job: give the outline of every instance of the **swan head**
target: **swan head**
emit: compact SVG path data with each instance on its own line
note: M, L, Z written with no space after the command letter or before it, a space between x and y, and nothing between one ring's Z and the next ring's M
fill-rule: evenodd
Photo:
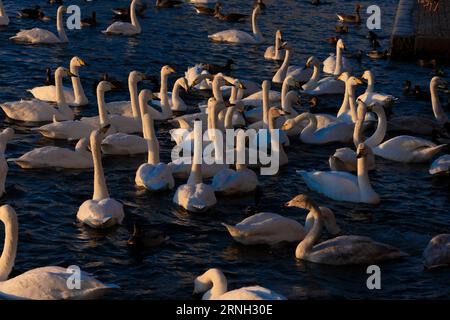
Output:
M366 70L361 77L361 79L368 81L371 79L373 79L373 75L371 71L370 70Z
M290 43L286 41L282 43L278 49L279 50L283 50L283 49L287 50L291 50L293 49Z
M221 270L216 268L212 268L207 271L203 274L197 277L194 281L194 289L193 294L199 294L204 292L208 292L203 296L203 299L207 298L211 298L215 296L219 296L227 292L227 282L225 276Z
M246 90L244 89L248 89L246 87L240 80L236 79L235 78L234 83L233 85L239 89Z
M356 86L364 84L362 83L364 82L360 79L356 77L352 76L348 78L347 83L348 83L352 86Z
M282 38L282 34L281 30L277 30L276 33L276 38L280 40L284 39Z
M169 75L176 72L175 69L168 65L166 65L162 67L161 71L161 75Z
M304 194L301 194L294 197L294 198L284 204L284 207L295 207L310 210L314 205L313 200L308 196Z
M349 72L344 72L336 79L344 82L348 82L347 81L350 77L350 76Z
M78 76L74 74L69 70L62 67L58 67L55 72L55 77L78 77Z
M67 9L65 6L61 5L62 6L59 6L57 11L57 15L64 13L66 13Z
M84 66L88 66L88 64L82 59L77 56L76 56L72 58L70 64L72 66L80 67Z
M269 110L269 117L275 119L282 116L287 115L291 114L290 113L282 110L276 107L271 107Z
M14 136L14 129L8 127L1 132L0 137L6 139L6 141L10 141Z
M17 215L15 211L11 206L7 205L4 205L0 207L0 221L17 221Z
M448 85L448 82L440 77L438 76L434 76L431 81L431 83L430 81L431 87L438 87L444 89L446 89Z
M139 101L143 103L147 103L152 100L157 98L153 92L151 90L147 89L143 89L139 94Z
M355 11L358 12L361 10L362 6L360 4L356 4L355 7Z
M116 86L111 83L112 82L102 80L104 81L99 82L98 86L97 87L97 91L105 92L110 91L116 88Z
M309 57L305 65L306 68L310 68L312 66L318 66L320 63L318 59L314 56L310 56L312 57Z
M344 50L346 50L346 47L343 40L341 39L340 38L337 42L336 47L337 45L337 48Z
M131 71L129 75L129 80L133 83L135 84L146 79L147 77L142 72L136 71Z
M384 112L384 108L383 105L377 102L373 102L373 103L366 107L367 112L373 112L379 114L380 112ZM360 100L358 98L358 104ZM365 105L364 102L363 104Z

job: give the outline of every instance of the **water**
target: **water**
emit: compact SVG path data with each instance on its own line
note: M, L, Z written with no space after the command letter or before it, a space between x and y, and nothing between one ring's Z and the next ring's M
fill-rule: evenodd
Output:
M8 195L0 201L12 205L19 214L20 239L14 275L38 267L52 265L67 266L75 264L104 281L120 285L121 289L107 296L114 299L190 299L193 286L193 278L215 266L224 270L232 288L256 284L268 287L292 299L337 297L378 299L450 298L448 269L429 273L422 269L421 253L433 235L450 232L449 178L433 178L428 173L428 164L418 165L398 164L378 159L376 172L371 173L371 180L382 201L379 206L335 202L317 194L312 194L316 201L333 209L345 234L364 235L394 245L411 255L407 259L382 265L382 290L372 291L367 289L365 267L329 267L296 261L294 256L295 244L273 247L247 247L235 244L220 223L237 223L245 217L244 208L254 202L251 196L237 199L220 198L215 208L208 214L186 214L172 204L173 193L153 195L137 190L134 184L135 170L146 160L144 156L130 157L105 157L103 161L111 196L126 203L126 218L123 226L104 232L93 231L76 223L75 218L79 205L92 196L92 171L23 170L11 164L7 182ZM233 76L259 81L271 78L276 67L274 63L263 60L263 53L278 27L296 48L294 62L300 66L312 53L323 60L333 49L324 39L334 35L335 12L352 10L353 2L329 1L329 5L314 7L307 1L277 0L260 19L260 25L268 43L262 46L220 45L208 42L207 34L233 27L250 30L249 24L228 24L195 14L191 6L187 4L178 9L157 11L151 8L141 22L144 32L137 37L107 37L99 33L109 24L111 16L110 8L127 5L128 1L95 1L91 3L73 0L69 4L79 4L85 17L95 10L100 23L100 27L68 32L69 44L58 46L24 46L10 43L7 39L19 30L39 26L54 30L53 22L46 24L12 18L10 27L0 29L0 102L29 97L25 90L43 84L46 67L68 66L71 56L78 55L91 65L80 70L91 105L76 110L83 115L95 115L96 109L95 98L91 89L94 80L104 72L126 82L128 72L135 69L158 75L161 65L169 64L175 68L179 77L189 65L198 62L224 63L231 56L237 63ZM264 192L261 206L266 211L276 212L303 222L306 211L281 208L282 204L294 196L308 191L302 179L294 173L298 169L315 169L328 170L328 158L339 145L311 146L296 142L287 150L290 162L277 176L261 178ZM430 81L430 69L419 68L415 64L364 59L361 66L356 66L355 74L360 75L364 69L371 68L377 76L376 89L401 97L394 113L432 115L430 102L423 102L401 96L402 82L407 79L424 86ZM172 238L168 244L158 249L136 254L127 248L126 243L135 220L140 220L146 227L164 230ZM74 146L70 143L50 141L30 132L26 125L2 122L2 127L13 126L18 133L7 149L7 157L17 157L35 147L49 145ZM387 0L382 3L382 46L387 46L397 1ZM366 48L365 27L351 27L350 34L342 36L351 51ZM158 128L163 161L168 161L171 147L166 125ZM250 1L229 0L225 5L224 11L249 11ZM4 1L8 13L33 4L28 1ZM321 98L322 106L336 110L341 98ZM109 101L127 99L127 90L106 96ZM48 15L54 16L57 8L41 1L41 5ZM202 99L189 97L188 102L193 105ZM364 6L372 3L360 1Z

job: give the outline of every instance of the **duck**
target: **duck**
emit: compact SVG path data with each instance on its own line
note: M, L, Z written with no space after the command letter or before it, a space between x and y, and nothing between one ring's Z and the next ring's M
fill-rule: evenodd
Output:
M128 239L127 244L129 246L139 248L153 248L158 247L162 245L170 239L169 237L162 232L158 230L142 230L142 228L139 224L135 223L133 227L133 232L132 236Z
M294 66L289 66L290 58L294 51L292 47L289 42L284 42L279 49L281 50L284 49L285 51L284 61L278 70L272 78L272 82L277 83L283 83L285 77L289 76L293 77L295 81L302 82L307 82L311 77L313 72L310 68Z
M347 172L333 171L314 171L308 172L303 170L297 171L311 190L318 192L336 201L343 201L356 203L379 204L380 202L380 197L372 188L368 174L368 156L370 153L369 147L364 143L359 143L357 150L357 167L357 176Z
M156 2L155 7L159 9L166 8L172 8L177 7L183 4L183 1L177 0L156 0Z
M51 18L45 16L45 15L43 11L39 5L37 5L33 8L28 8L22 9L17 12L17 17L23 19L31 19L38 20L47 21Z
M142 31L139 21L137 18L136 10L137 2L140 0L132 0L129 11L130 15L131 23L127 22L117 21L110 25L106 30L102 31L103 34L110 35L116 35L133 36L141 33Z
M107 228L123 223L124 215L123 205L114 199L110 198L107 186L105 179L104 172L101 160L101 146L100 144L105 134L109 128L106 125L103 129L91 131L90 142L93 162L94 164L94 190L92 199L83 202L79 208L77 214L77 219L84 224L92 228L101 229Z
M66 102L71 106L84 106L89 103L88 99L85 94L80 78L79 68L87 66L89 65L82 59L75 55L70 62L70 72L76 76L71 77L72 83L72 88L70 88L63 86L63 91ZM56 85L45 85L26 90L31 93L35 99L48 102L56 102L57 100Z
M55 80L53 75L52 74L52 69L49 67L47 67L46 70L46 75L45 82L45 86L55 85Z
M92 131L107 125L110 124L109 117L106 110L104 97L106 92L110 91L115 87L107 81L103 81L98 84L97 89L98 112L99 116L95 117L82 118L79 120L74 120L58 121L56 117L53 117L53 122L36 128L32 128L31 131L37 131L43 136L50 139L73 140L78 140L84 138L89 138ZM118 130L114 127L111 127L108 131L108 135Z
M209 270L195 279L194 284L195 284L194 293L204 293L201 300L287 300L284 296L263 287L257 286L245 287L238 289L228 291L226 278L221 270L214 268Z
M5 152L8 142L12 140L14 136L14 130L11 128L5 128L0 134L0 199L5 193L5 185L8 172L8 165L5 156Z
M264 59L269 60L281 61L285 59L284 58L285 52L282 50L280 50L281 45L284 43L281 30L277 30L275 34L275 43L273 46L269 46L266 50L264 55Z
M215 75L219 73L225 73L230 71L233 64L234 65L235 63L233 59L228 59L225 65L221 66L222 65L210 64L201 64L203 70L205 70L210 74Z
M247 19L248 16L244 14L236 13L222 14L220 11L221 8L222 10L222 5L219 1L216 6L216 10L214 14L214 18L215 16L218 20L230 22L241 22L246 19Z
M388 123L388 130L421 135L429 136L433 135L433 131L446 131L450 134L450 131L445 129L447 123L449 123L449 119L444 110L439 99L438 90L440 86L447 86L447 82L443 79L435 75L430 81L431 103L434 116L434 119L427 118L419 116L399 116L391 118Z
M423 253L423 257L424 265L426 269L433 269L442 267L446 267L450 266L450 234L441 234L432 238L425 249Z
M375 60L378 59L385 59L389 57L389 51L387 50L372 50L367 53L367 55L368 57Z
M90 17L85 18L81 20L81 26L84 27L92 27L97 26L96 12L95 11L91 12L91 13Z
M257 21L257 16L261 13L261 9L259 5L253 9L252 18L252 25L253 35L243 31L232 29L219 32L208 36L209 39L214 42L240 43L243 44L259 44L263 42L264 38L258 26Z
M350 62L342 55L342 51L346 50L345 42L341 39L339 39L336 44L336 54L331 54L328 58L323 61L323 72L329 74L333 75L338 76L343 72L352 72L352 68Z
M35 99L31 100L24 100L12 102L7 102L0 104L0 106L8 118L18 121L37 122L50 122L55 118L59 120L72 120L74 116L73 111L66 102L63 91L62 78L66 76L73 77L77 77L68 70L62 67L58 67L55 72L56 91L57 99L57 106L48 102Z
M39 148L36 148L22 155L21 157L8 159L9 162L14 162L23 169L40 169L44 168L65 169L88 169L93 168L92 156L88 149L89 143L86 138L82 138L77 143L74 150L53 146L47 146Z
M335 36L333 37L329 37L325 39L325 41L333 45L336 45L337 41L338 43L339 38Z
M130 6L126 8L115 8L111 9L114 14L113 21L116 21L131 22L130 10ZM147 5L143 3L139 4L139 2L138 1L136 8L136 14L141 17L144 17L145 10L147 9Z
M9 25L9 18L4 8L2 0L0 0L0 26L5 26Z
M217 202L214 190L210 185L203 183L202 179L203 147L203 143L201 137L203 137L201 121L196 121L194 124L194 136L199 138L194 139L194 154L192 158L192 162L191 171L187 183L179 186L177 189L173 198L173 202L177 205L185 209L186 211L196 213L202 213L213 207Z
M217 1L213 9L203 5L194 5L194 8L197 13L200 14L206 15L213 16L215 15L218 9L218 3Z
M353 14L337 14L338 20L342 22L360 24L361 22L361 18L360 14L361 6L360 4L356 4L355 9L355 13Z
M375 241L369 237L352 235L343 235L318 243L323 227L323 219L321 211L313 200L309 197L305 195L299 195L288 203L287 206L301 208L312 211L314 219L313 225L305 237L297 246L295 252L296 259L319 264L338 266L355 265L367 265L378 264L385 261L405 258L407 254L390 245Z
M17 43L32 44L56 44L67 43L68 39L66 35L64 27L63 14L66 10L65 6L60 6L57 11L57 28L58 36L47 30L39 28L34 28L30 30L22 30L12 37L9 39Z
M159 191L170 190L174 188L175 184L171 169L167 164L160 162L159 151L159 145L154 126L155 115L159 113L155 110L147 107L142 109L143 113L142 117L144 138L147 142L148 156L148 160L138 168L135 178L135 182L138 187L142 187L150 191ZM144 92L141 94L145 97L143 98L151 96L151 92Z
M430 167L429 172L432 175L449 174L450 172L450 155L446 154L441 156L435 160L433 162Z
M234 240L244 245L265 245L274 246L284 242L298 242L304 239L312 226L314 221L313 213L311 210L306 217L304 226L296 220L273 213L269 212L260 212L246 218L234 226L228 224L222 223ZM325 221L325 225L329 233L333 236L340 234L341 230L337 225L334 213L328 207L320 207L320 209Z
M349 27L346 25L336 25L335 28L336 33L343 34L345 34L349 32Z
M384 106L391 106L394 102L398 100L398 98L388 94L374 92L374 88L375 78L371 70L366 70L363 74L361 78L367 81L367 87L365 93L361 95L357 98L363 102L367 105L369 105L376 102Z
M190 88L189 87L187 79L184 77L180 77L175 81L171 94L168 93L169 99L170 97L169 103L171 110L177 112L183 112L188 110L188 107L184 101L180 96L180 89L182 88L186 92L188 92ZM159 101L154 101L155 106L161 106L161 102ZM160 96L161 95L156 95L156 97Z
M51 266L36 268L9 279L8 278L14 266L17 250L19 230L19 226L17 214L11 206L7 205L0 206L0 219L5 226L5 245L0 260L0 296L6 299L43 300L77 300L98 299L119 287L115 285L102 283L91 275L79 269L80 275L80 289L72 289L67 285L73 277L74 273L70 268L66 268L55 266Z

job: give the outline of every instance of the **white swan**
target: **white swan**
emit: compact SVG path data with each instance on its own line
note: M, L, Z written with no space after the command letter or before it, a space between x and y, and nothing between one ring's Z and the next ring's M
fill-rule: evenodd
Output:
M75 169L87 169L93 167L92 156L88 149L88 140L85 138L81 138L77 143L74 150L52 146L47 146L31 150L18 158L8 159L9 162L14 162L22 168L26 169L39 168Z
M408 255L394 247L383 243L377 242L368 237L349 235L341 236L319 243L317 243L322 233L323 225L323 218L320 210L312 200L302 194L293 199L289 205L313 211L314 221L312 227L304 239L298 245L295 252L296 258L314 263L339 266L346 265L357 265L362 264L367 265L376 264L388 260L403 258Z
M367 82L367 88L364 94L361 95L357 98L362 101L367 105L369 105L376 102L382 105L391 105L398 99L392 95L381 93L374 92L374 87L375 79L373 74L370 70L366 70L362 75L362 79L365 79Z
M173 189L175 184L172 172L169 166L164 163L160 162L159 153L159 143L155 131L153 118L156 112L154 109L145 109L145 112L143 116L143 127L144 137L146 140L148 147L148 161L140 166L136 172L135 181L137 186L146 188L147 190L154 191L160 191Z
M67 43L68 41L64 28L63 14L66 10L65 6L60 6L57 11L57 28L58 36L51 32L47 30L36 28L29 30L22 30L14 36L9 39L20 43L37 44L50 44Z
M124 217L123 205L110 197L106 183L101 158L101 153L100 144L107 127L92 132L90 137L91 149L94 166L94 190L92 199L84 202L77 211L77 219L83 223L93 228L106 228L111 227L117 224L121 224Z
M331 54L328 58L323 61L323 72L337 76L343 72L347 72L351 73L352 69L350 62L342 55L342 51L345 50L345 45L342 39L339 39L336 44L336 54Z
M186 104L182 99L179 94L180 89L183 88L187 93L189 89L187 78L181 77L175 81L171 94L168 94L169 99L170 97L169 104L172 111L186 111L188 108ZM162 106L160 101L154 101L153 103L158 106ZM158 97L159 99L159 95L155 95Z
M14 130L11 128L5 128L0 134L0 197L4 196L5 191L5 187L6 179L8 172L8 166L7 162L5 158L5 152L7 144L13 137L14 135Z
M313 65L313 72L311 77L302 87L303 91L302 92L309 95L313 95L338 94L345 93L346 89L345 85L345 81L340 81L348 77L348 74L343 79L342 75L346 73L345 71L338 74L340 75L332 76L328 76L320 79L320 70L319 68L320 62L313 56L307 60L306 67L310 69Z
M282 42L283 44L282 36L282 32L279 30L277 30L275 36L275 42L274 46L269 46L266 50L264 54L264 58L267 60L271 60L280 61L284 59L285 52L281 50L280 49Z
M32 131L37 131L45 137L51 139L78 140L84 138L89 138L92 131L110 124L108 115L106 109L105 99L104 98L105 92L112 90L114 87L110 82L102 81L97 86L97 96L98 112L99 116L93 117L83 118L80 120L75 120L59 121L54 117L53 122L37 128L33 128ZM111 126L107 133L110 134L117 130Z
M83 106L88 104L88 100L84 92L81 82L79 72L79 68L83 66L87 66L86 62L80 58L75 56L71 59L70 64L70 72L77 76L71 78L72 82L72 88L64 87L63 86L63 90L66 102L71 106ZM33 97L39 100L51 102L56 102L57 100L56 86L52 85L47 86L42 86L27 90L29 92L33 95Z
M82 271L80 275L80 289L72 289L67 286L74 274L70 269L53 266L43 267L30 270L20 275L10 279L8 277L12 270L15 262L18 242L18 235L19 231L18 224L17 215L13 208L8 205L0 206L0 220L5 224L5 242L2 254L0 258L0 296L7 299L58 300L78 300L97 299L114 289L119 287L115 285L103 284L90 275Z
M277 83L282 83L287 76L291 76L295 80L301 82L307 82L311 78L313 71L305 65L304 67L294 66L289 66L291 55L293 54L294 50L289 42L284 42L279 49L284 49L286 53L285 54L284 60L282 64L278 70L272 78L272 82Z
M55 118L59 120L69 120L73 119L74 115L73 111L68 105L65 100L62 87L62 80L63 76L75 76L69 71L61 67L59 67L55 72L55 82L57 90L57 107L53 104L34 99L32 100L24 100L13 102L6 102L0 105L0 106L8 117L13 120L35 122L44 122L51 121Z
M3 5L2 0L0 0L0 26L7 26L9 23L9 18L5 10Z
M110 35L121 35L130 36L140 34L142 30L137 17L136 11L136 7L138 0L132 0L129 11L130 13L131 23L119 21L115 22L109 26L106 30L102 31L102 33Z
M430 88L432 107L434 119L418 116L399 116L391 118L388 123L388 131L398 131L408 133L431 136L434 130L440 130L449 124L449 119L445 113L439 99L438 90L438 86L447 86L447 81L437 76L431 79L430 84Z
M210 269L203 274L195 279L194 286L195 284L194 293L204 293L201 300L286 300L285 297L269 289L258 286L245 287L229 291L227 287L227 281L221 270L217 269Z
M252 18L252 27L253 33L252 35L246 32L238 30L232 29L219 32L208 36L209 39L216 42L240 43L247 44L258 44L264 41L263 36L257 24L257 17L261 11L259 4L253 9Z
M423 258L425 267L429 269L441 267L448 266L450 265L450 234L440 234L440 235L433 237L430 241L423 253Z
M449 174L450 172L450 155L447 154L440 157L433 161L432 165L430 166L429 173L433 175L442 174Z
M356 176L347 172L331 171L327 172L321 171L317 171L307 172L302 170L297 171L303 178L307 185L310 189L323 194L332 199L338 201L345 201L357 203L361 203L378 204L380 201L379 195L374 191L371 185L368 174L367 157L369 154L369 147L362 143L357 148L358 167Z
M160 99L160 106L162 111L163 111L162 115L163 115L159 120L166 120L172 117L173 113L171 107L171 102L168 93L168 79L169 75L175 73L175 69L170 66L166 65L161 68L160 74L161 82L161 83L159 95L156 96Z

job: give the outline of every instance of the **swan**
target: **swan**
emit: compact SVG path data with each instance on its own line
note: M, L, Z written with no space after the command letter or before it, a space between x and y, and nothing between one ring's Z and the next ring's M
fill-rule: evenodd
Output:
M5 224L5 242L3 251L0 260L0 296L9 299L56 300L77 300L96 299L100 298L105 294L119 287L115 285L104 284L99 281L87 273L81 271L80 284L80 289L70 289L67 285L73 276L73 272L70 269L54 266L43 267L30 270L20 275L10 279L8 277L12 270L15 262L17 249L19 228L17 215L14 209L8 205L4 205L0 207L0 220Z
M318 84L319 79L320 81L320 72L319 65L320 67L320 62L316 57L312 56L310 57L309 57L305 65L306 68L311 68L311 66L313 67L313 71L311 76L305 84L303 84L301 88L306 91L314 89Z
M244 127L247 122L243 114L245 107L241 99L241 93L246 87L241 83L239 79L235 79L234 82L229 100L229 103L232 108L228 108L220 112L218 116L220 123L220 129L232 129L235 127Z
M282 216L274 213L266 212L258 213L247 218L233 226L223 223L234 240L245 245L259 245L264 244L272 246L276 245L282 242L299 242L307 235L314 222L313 212L311 210L306 217L304 228L300 223L293 219ZM334 236L340 234L340 228L337 226L334 214L329 208L323 207L319 207L324 218L326 228L330 234Z
M57 121L56 117L53 118L53 122L37 128L33 128L30 130L39 132L42 135L47 138L53 139L74 140L78 140L84 138L89 138L92 131L100 128L109 124L109 116L107 115L104 96L106 92L113 89L114 85L106 81L101 81L97 86L97 92L98 112L99 116L96 117L84 118L77 120ZM111 126L107 133L110 134L117 130Z
M434 115L434 119L431 119L419 116L400 116L391 118L388 123L388 131L396 131L415 134L431 136L433 131L448 128L449 124L449 120L439 100L438 89L441 86L446 86L447 82L438 76L434 76L430 82L430 87L432 107Z
M352 69L349 61L342 55L342 51L346 49L345 45L342 39L339 39L336 44L336 55L331 54L328 58L323 61L323 72L337 76L346 71L351 73Z
M257 16L261 13L261 9L258 4L253 10L252 17L252 23L253 35L249 34L249 33L238 30L232 29L224 31L219 32L208 36L209 39L215 42L241 43L246 44L258 44L264 41L263 36L257 24Z
M179 77L175 82L171 94L168 94L169 98L170 98L169 103L171 110L180 112L182 111L186 111L188 108L186 104L179 95L179 92L182 87L187 93L189 91L189 87L187 79L184 77ZM153 103L158 106L162 106L160 101L154 101ZM159 94L155 96L159 97Z
M57 11L57 28L58 36L51 32L50 31L38 28L34 28L30 30L22 30L14 36L10 38L10 40L21 43L36 44L50 44L67 43L68 41L64 28L63 14L66 10L65 6L60 6Z
M374 87L375 79L373 74L370 70L366 70L363 74L361 78L367 80L367 88L364 94L361 95L357 98L363 101L367 106L375 102L388 106L393 104L398 99L391 95L380 93L374 92Z
M136 11L136 7L138 0L132 0L130 6L130 13L131 23L119 21L115 22L109 26L106 30L101 32L108 35L120 35L131 36L136 35L141 33L141 27L137 18Z
M317 192L321 193L330 198L337 201L344 201L358 203L378 204L380 201L380 197L373 189L370 183L368 173L367 158L370 153L369 147L363 143L359 143L357 150L357 157L358 161L357 176L354 175L347 172L333 171L326 172L322 171L317 171L307 172L302 170L297 171L302 177L309 188Z
M429 269L441 267L448 266L450 265L450 234L441 234L432 238L423 253L423 257L425 268Z
M6 179L8 172L8 166L7 162L5 158L5 152L7 144L14 136L14 130L11 128L5 128L0 134L0 197L2 197L5 193L5 187Z
M145 108L142 118L143 118L143 133L148 146L148 161L140 166L136 172L135 181L137 186L146 188L147 190L154 191L159 191L173 189L175 184L172 172L169 166L164 163L160 162L159 153L159 143L155 132L153 119L157 111L150 108Z
M57 107L53 104L34 99L32 100L24 100L13 102L6 102L0 105L1 108L10 119L21 121L38 122L45 122L52 121L54 117L59 120L71 120L75 116L72 110L67 104L63 93L62 82L63 76L67 76L76 77L71 72L61 67L59 67L55 72L55 80L57 95Z
M275 42L274 46L269 46L266 50L264 56L265 60L271 60L280 61L284 59L284 57L285 53L281 50L280 49L282 42L283 44L282 34L281 30L277 30L275 36Z
M297 246L295 253L296 259L322 264L338 266L363 264L367 265L376 264L384 261L403 258L407 255L395 247L375 241L368 237L363 236L347 235L336 237L317 244L322 232L323 226L323 219L321 211L313 201L304 195L299 195L286 205L313 211L314 220L313 225L303 240Z
M101 161L101 154L100 143L109 126L107 126L101 129L93 131L90 136L90 140L93 163L94 163L94 190L92 199L85 201L78 210L77 215L77 219L83 223L93 228L107 228L123 222L124 214L123 205L119 202L111 198L110 198L104 175L103 167Z
M429 172L429 173L433 175L442 174L449 174L450 172L450 155L447 154L440 157L435 160L430 167Z
M237 141L237 148L238 158L236 162L236 170L234 170L227 168L220 171L214 175L211 185L215 192L228 196L235 195L236 196L255 191L259 184L258 177L255 172L249 169L245 165L245 132L241 130L236 131ZM244 164L239 159L239 154L244 155Z
M284 49L286 53L285 54L284 60L282 64L278 70L272 78L272 82L277 83L282 83L286 76L292 76L296 81L303 82L307 82L311 78L313 71L309 68L303 67L293 66L289 66L291 55L294 51L293 47L288 42L284 42L280 47L280 49Z
M217 201L212 187L202 182L202 165L203 159L202 154L203 152L202 139L194 139L194 155L192 158L192 165L190 175L187 183L178 187L173 198L173 202L190 212L203 212L214 206ZM194 125L194 137L203 137L201 122L199 122Z
M269 289L258 286L245 287L229 291L227 287L227 281L221 270L213 268L208 270L203 274L195 279L194 284L195 284L194 293L201 293L205 292L202 297L202 300L287 300L285 297Z
M146 80L147 78L144 74L138 71L130 71L128 79L128 84L130 97L130 101L115 101L107 103L106 106L107 112L112 115L120 115L130 117L134 117L138 116L139 111L138 98L138 90L137 86L139 82Z
M22 168L27 169L46 168L69 169L87 169L93 167L92 157L88 149L88 140L85 138L81 138L77 143L74 150L52 146L47 146L34 149L17 158L8 159L8 161L15 163Z
M163 112L161 118L156 120L166 120L173 116L169 97L168 93L167 84L169 75L175 73L175 69L170 66L166 65L161 68L160 74L161 82L161 83L159 95L156 96L160 99L159 107L160 106Z
M80 67L87 66L86 62L77 56L76 56L71 59L70 64L70 72L77 76L71 78L72 82L72 88L63 87L63 90L66 102L71 106L83 106L88 104L88 100L85 94L80 80L79 69ZM29 92L33 95L33 97L39 100L50 102L57 102L56 86L52 85L42 86L27 90Z
M0 26L7 26L9 23L9 18L5 11L2 1L3 0L0 0Z

